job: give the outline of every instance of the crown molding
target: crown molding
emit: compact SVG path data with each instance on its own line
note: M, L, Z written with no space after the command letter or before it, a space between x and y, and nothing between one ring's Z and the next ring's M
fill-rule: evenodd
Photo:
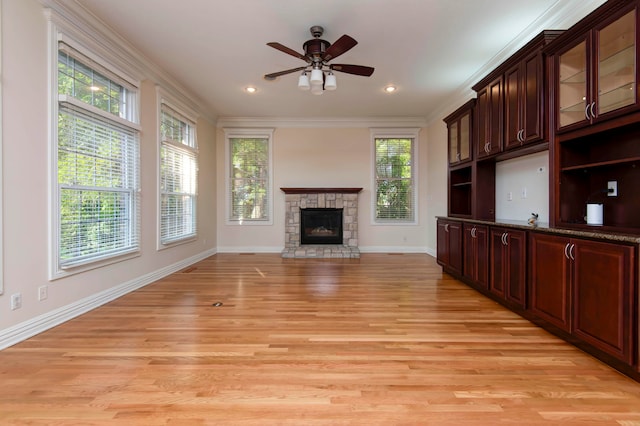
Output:
M98 48L102 52L107 52L110 59L116 61L115 65L133 71L139 80L150 79L160 86L173 97L179 100L198 112L203 118L215 123L216 115L197 95L188 90L148 58L140 51L108 25L75 1L53 0L38 0L45 8L45 16L55 24L66 31L90 41L94 48Z
M340 117L318 118L290 118L282 117L278 118L264 117L220 117L217 122L217 128L250 127L302 128L358 128L381 127L425 127L427 123L424 117Z

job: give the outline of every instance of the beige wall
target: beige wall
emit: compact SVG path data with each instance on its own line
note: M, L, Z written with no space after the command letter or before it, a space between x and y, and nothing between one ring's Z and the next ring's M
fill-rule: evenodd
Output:
M274 201L274 220L271 226L230 225L226 223L226 202L223 195L219 198L218 211L218 252L260 251L279 252L284 248L284 196L280 187L363 187L359 197L359 244L362 252L425 252L427 248L428 219L427 194L427 158L429 150L426 131L421 130L419 134L419 160L418 177L419 181L418 208L419 219L417 225L388 226L372 225L372 142L369 128L276 128L273 137ZM225 194L225 139L223 129L218 129L217 142L218 194Z
M107 299L120 289L157 279L171 267L214 251L216 238L215 129L212 123L202 118L198 120L198 140L200 151L199 202L199 236L197 241L160 251L156 250L158 184L157 173L158 144L157 139L157 105L155 83L147 80L141 86L141 219L141 256L132 259L53 281L48 281L49 245L49 155L48 106L47 23L40 3L36 0L2 0L2 39L3 181L4 222L3 227L4 261L4 294L0 295L0 348L14 337L49 327L55 320ZM22 309L10 310L10 296L15 293L22 293ZM38 286L48 285L48 300L37 301Z
M446 124L440 119L430 124L427 130L428 148L428 159L427 168L428 174L427 199L428 209L426 217L427 223L427 246L431 255L435 257L436 243L436 216L447 216L448 176L448 145Z

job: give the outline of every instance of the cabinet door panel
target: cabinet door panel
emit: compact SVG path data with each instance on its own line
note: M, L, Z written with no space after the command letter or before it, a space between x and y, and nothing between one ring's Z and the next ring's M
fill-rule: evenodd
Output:
M631 312L633 305L633 270L632 266L633 248L616 244L577 240L575 244L574 287L573 307L574 311L573 333L593 345L627 362L631 362L632 348Z
M521 92L521 67L518 65L505 72L505 82L504 86L505 96L505 142L505 149L518 147L522 144L520 138L522 129Z
M571 276L570 263L565 255L569 239L547 235L532 233L530 240L531 267L530 280L530 310L541 318L566 331L570 331L570 280Z
M636 10L634 9L612 23L599 30L596 30L598 43L597 76L597 114L600 115L632 105L636 103L637 92L635 87L636 79L635 70L636 56Z
M503 242L503 237L505 230L501 228L492 228L490 232L490 291L504 298L505 296L505 283L507 282L507 278L505 275L505 264L509 262L505 257L505 250Z
M442 266L449 265L449 251L448 234L446 224L448 223L438 220L437 225L437 262Z
M488 146L490 155L498 153L502 151L503 125L503 119L502 78L500 78L489 85L489 127Z
M489 237L487 226L476 226L475 238L476 248L477 274L475 278L478 284L484 289L488 289L489 283L489 245L488 241Z
M506 279L507 277L506 296L507 300L515 303L522 307L525 307L526 271L527 264L526 261L526 233L519 231L509 231L505 239L507 243L505 248L506 254Z
M536 53L525 59L523 63L523 92L522 109L523 131L522 138L524 143L539 141L545 137L543 113L547 110L542 101L544 95L543 90L544 82L543 61L541 53Z
M461 223L457 222L450 222L449 225L449 262L450 266L453 270L459 274L462 274L462 228Z
M581 40L571 48L561 53L557 56L558 94L558 117L557 117L558 129L579 123L587 123L586 111L589 100L587 91L588 87L587 50L587 38Z

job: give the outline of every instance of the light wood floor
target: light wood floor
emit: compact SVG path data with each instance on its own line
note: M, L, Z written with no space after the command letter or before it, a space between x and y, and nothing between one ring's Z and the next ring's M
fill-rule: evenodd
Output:
M523 319L443 273L432 258L425 255L363 254L361 260L281 259L277 254L219 254L42 334L0 352L0 424L66 425L73 424L117 425L284 424L449 425L548 424L640 425L640 384Z

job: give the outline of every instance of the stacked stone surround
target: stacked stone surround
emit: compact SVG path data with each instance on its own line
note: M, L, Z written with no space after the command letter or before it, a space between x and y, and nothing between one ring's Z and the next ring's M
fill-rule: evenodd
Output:
M360 253L358 246L358 193L362 188L281 188L285 193L285 247L282 253L282 257L287 258L360 258ZM332 208L343 209L343 245L300 245L300 208Z

